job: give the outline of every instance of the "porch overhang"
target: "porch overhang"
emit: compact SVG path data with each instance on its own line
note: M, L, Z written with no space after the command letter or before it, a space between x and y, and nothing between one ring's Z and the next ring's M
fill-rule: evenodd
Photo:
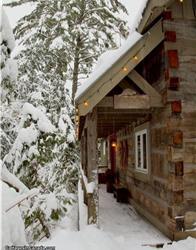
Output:
M105 96L127 76L131 78L141 89L141 86L147 86L148 84L145 80L140 77L133 71L136 66L164 39L164 34L162 28L161 21L159 21L145 34L134 44L126 54L121 57L103 74L96 80L92 83L90 87L85 90L76 100L76 104L78 109L78 116L84 116L90 112ZM155 95L156 105L152 100L152 105L158 106L162 106L161 98L157 92ZM148 90L146 94L155 93L155 90L153 91L151 86L149 86L144 88ZM138 83L142 80L141 84Z

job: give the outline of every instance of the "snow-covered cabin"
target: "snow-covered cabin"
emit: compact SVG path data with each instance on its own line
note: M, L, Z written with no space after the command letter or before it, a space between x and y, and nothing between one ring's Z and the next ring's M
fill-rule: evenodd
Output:
M195 227L196 223L196 0L149 0L143 11L142 18L135 32L133 32L123 46L116 51L108 52L102 57L98 67L90 76L79 91L76 100L79 119L78 134L81 145L81 161L83 172L89 183L98 183L98 172L102 172L106 168L106 178L107 190L115 193L119 201L128 201L144 216L171 239L179 239L190 235L196 237ZM98 185L94 185L94 189L89 190L83 180L83 185L85 196L85 201L88 206L88 223L98 223Z

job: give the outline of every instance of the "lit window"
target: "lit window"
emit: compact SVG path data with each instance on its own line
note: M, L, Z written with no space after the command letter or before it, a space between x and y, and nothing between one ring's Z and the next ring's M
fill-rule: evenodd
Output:
M147 129L146 129L139 131L135 132L135 153L136 165L136 169L145 172L147 172L148 168L148 142L147 133Z

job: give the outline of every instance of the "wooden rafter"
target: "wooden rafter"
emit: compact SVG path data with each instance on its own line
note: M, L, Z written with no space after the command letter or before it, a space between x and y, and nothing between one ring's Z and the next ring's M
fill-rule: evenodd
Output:
M162 98L160 94L142 77L137 71L133 70L132 72L128 74L128 77L141 89L150 97L150 106L153 107L161 107L163 106L162 102Z

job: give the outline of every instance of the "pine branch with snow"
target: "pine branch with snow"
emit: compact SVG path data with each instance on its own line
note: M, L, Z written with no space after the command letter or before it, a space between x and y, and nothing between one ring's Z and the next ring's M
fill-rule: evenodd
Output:
M6 156L5 161L8 166L20 179L29 189L38 188L40 192L37 196L32 199L30 207L24 211L25 225L30 229L27 234L29 241L40 239L40 235L50 236L50 232L53 228L56 222L66 215L67 207L75 201L74 193L76 193L78 173L78 157L76 151L74 130L69 112L64 108L61 112L58 124L58 126L53 125L45 112L29 103L25 103L22 110L21 117L20 128L16 139L8 155ZM36 227L38 221L41 227Z
M0 26L0 39L1 69L1 84L0 88L1 96L1 114L0 121L1 143L1 157L5 156L8 152L14 140L15 136L15 132L16 120L15 118L19 104L16 102L17 86L16 82L17 72L17 68L16 61L11 58L11 53L14 48L15 44L14 36L10 27L8 19L3 9L2 10L2 16Z

